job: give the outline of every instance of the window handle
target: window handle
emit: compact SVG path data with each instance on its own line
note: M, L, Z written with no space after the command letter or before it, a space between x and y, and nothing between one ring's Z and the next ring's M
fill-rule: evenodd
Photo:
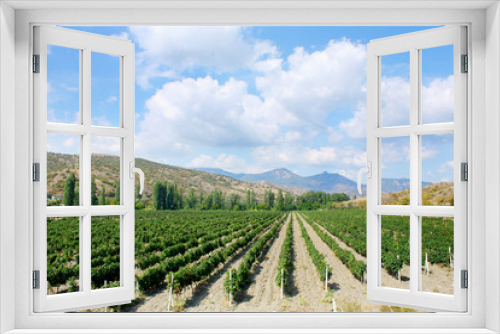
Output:
M139 174L140 180L140 187L139 194L142 195L143 193L144 188L144 184L145 176L143 171L139 168L135 167L135 165L133 161L132 160L129 164L130 178L133 179L135 178L135 173Z
M370 179L371 179L372 175L371 170L371 162L367 162L367 167L362 168L358 171L357 176L357 188L360 195L362 195L362 183L361 185L362 174L365 173L367 174L367 178Z

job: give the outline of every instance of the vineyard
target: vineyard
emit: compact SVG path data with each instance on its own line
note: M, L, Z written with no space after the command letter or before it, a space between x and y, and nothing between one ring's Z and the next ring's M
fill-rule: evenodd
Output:
M137 212L135 234L136 298L131 305L113 309L130 312L150 312L171 310L192 312L205 311L251 312L260 311L315 311L330 312L334 310L351 312L370 311L399 311L388 306L382 310L380 305L372 304L366 299L366 224L365 211L357 209L340 209L331 211L310 211L298 213L286 213L271 211L236 212L232 211L187 211ZM79 220L75 218L49 218L47 222L47 257L49 294L79 291ZM120 285L120 217L92 217L92 268L91 277L92 289L100 289ZM425 276L424 285L428 286L427 291L449 293L450 277L453 253L453 220L440 218L422 218L422 253L427 255L432 275ZM405 276L409 276L409 221L407 217L389 216L382 218L382 278L388 286L406 288ZM421 264L425 265L424 255Z

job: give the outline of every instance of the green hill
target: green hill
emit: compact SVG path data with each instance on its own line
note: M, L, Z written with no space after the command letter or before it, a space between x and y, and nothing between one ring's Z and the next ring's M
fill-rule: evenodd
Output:
M228 176L218 175L197 170L178 167L136 158L136 167L142 169L146 176L144 193L141 199L146 203L151 201L154 183L158 181L176 184L179 189L186 194L193 188L198 195L201 191L206 194L217 188L225 194L237 194L244 200L247 190L255 191L257 201L262 201L265 192L269 190L276 192L280 189L291 194L302 194L304 190L291 187L277 185L263 181L253 183L236 180ZM75 155L55 153L49 152L47 156L47 190L48 198L56 201L63 198L64 184L70 173L74 173L77 179L76 188L78 188L79 178L79 157ZM92 173L95 177L98 194L104 189L106 198L111 201L115 198L116 186L119 175L120 160L118 156L98 154L92 154ZM136 176L136 186L138 183L138 176Z

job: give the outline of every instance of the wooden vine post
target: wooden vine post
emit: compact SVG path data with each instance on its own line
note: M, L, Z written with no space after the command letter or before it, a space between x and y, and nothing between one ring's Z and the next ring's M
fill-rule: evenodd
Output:
M168 302L167 310L169 313L171 305L173 308L173 274L172 272L171 277L169 293Z
M449 252L450 264L450 268L453 268L453 262L452 258L451 247L449 247Z
M401 282L401 278L400 269L398 269L398 281ZM400 255L397 255L397 259L399 260L400 259Z
M104 287L107 288L108 287L107 280L105 280L104 283ZM105 312L108 312L109 308L108 310L108 306L105 307Z
M329 292L328 291L328 267L326 264L325 269L325 293Z
M429 270L428 255L426 251L425 260L425 270L427 275L429 274Z

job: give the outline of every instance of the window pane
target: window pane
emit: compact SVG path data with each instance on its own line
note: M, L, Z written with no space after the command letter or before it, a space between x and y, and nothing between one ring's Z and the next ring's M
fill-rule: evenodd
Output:
M92 289L100 289L120 286L120 216L105 216L101 217L92 217L91 224L92 251L91 256L91 276Z
M407 216L382 216L381 219L381 261L382 265L381 278L381 286L405 289L409 289L410 279L410 218Z
M409 137L393 137L389 138L381 138L381 201L382 205L410 205L410 163L409 158L410 146Z
M121 173L120 168L120 162L121 142L120 138L110 137L100 137L94 136L91 140L92 161L91 182L91 201L92 205L119 205L121 190L120 177Z
M76 135L55 134L47 133L47 206L76 206L80 205L80 189L79 185L80 181L79 169L80 155L80 136Z
M421 88L421 112L422 124L448 122L454 122L454 49L453 45L449 45L426 49L421 50L421 69L422 73Z
M79 124L80 122L80 50L60 46L48 45L47 50L47 122Z
M103 126L120 127L120 111L121 89L120 85L121 77L120 65L121 57L102 53L92 52L91 61L91 106L92 110L91 125Z
M408 126L410 123L410 104L409 65L410 57L409 52L406 52L397 54L381 56L381 90L380 94L381 104L381 127L402 126Z
M52 294L69 293L79 291L79 240L80 236L79 232L80 218L76 217L70 217L66 218L47 218L47 267L48 295Z
M422 217L421 221L422 227L422 291L454 295L454 272L453 268L454 236L454 219L446 217Z
M422 205L431 206L454 206L454 134L440 134L438 135L425 135L421 136L421 141L422 149L421 153L422 165Z

